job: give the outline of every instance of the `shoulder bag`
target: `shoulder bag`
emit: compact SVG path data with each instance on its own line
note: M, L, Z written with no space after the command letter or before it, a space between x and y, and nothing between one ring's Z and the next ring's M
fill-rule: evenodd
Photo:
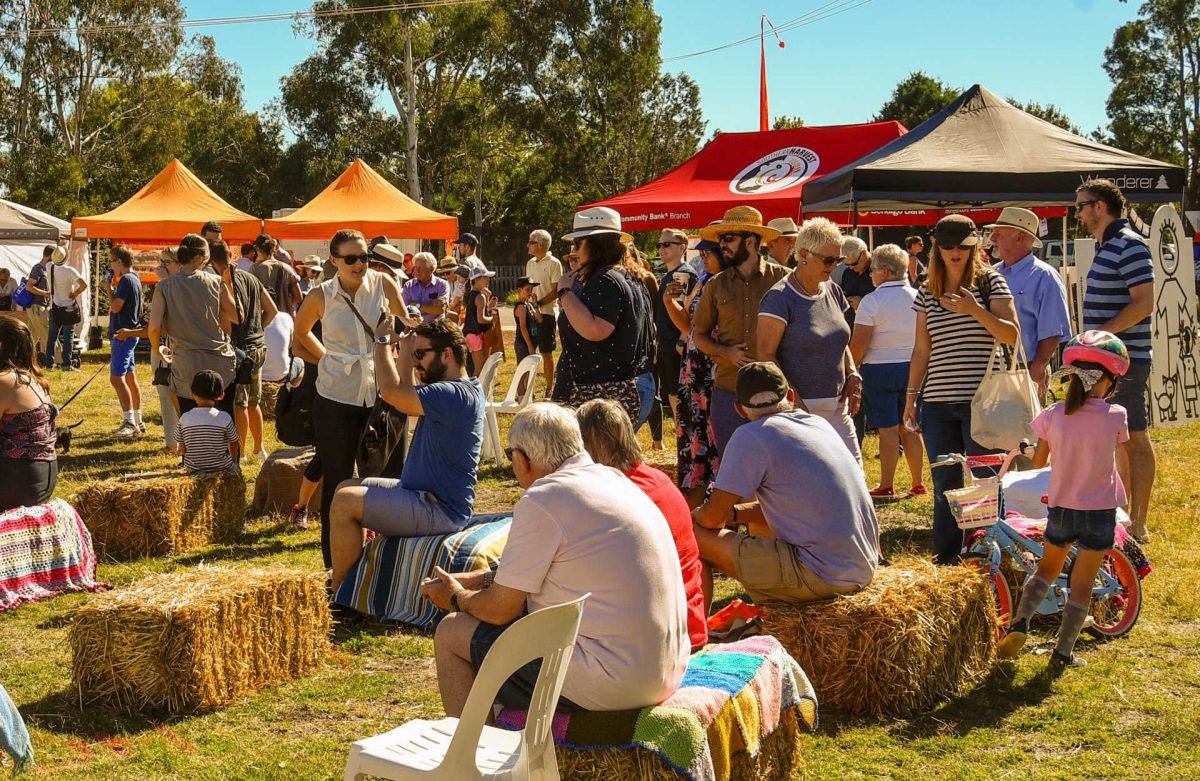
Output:
M1011 352L1006 368L1003 363L1007 352L994 344L987 370L971 402L971 436L980 446L991 449L1012 450L1023 440L1034 442L1037 438L1031 427L1032 421L1042 410L1037 388L1028 371L1028 363L1019 332L1015 347ZM1000 354L1001 368L996 371L997 353Z
M398 471L402 466L405 455L408 416L398 411L378 394L356 449L356 464L359 477L399 477ZM342 294L342 298L358 320L373 343L375 336L374 331L348 296Z

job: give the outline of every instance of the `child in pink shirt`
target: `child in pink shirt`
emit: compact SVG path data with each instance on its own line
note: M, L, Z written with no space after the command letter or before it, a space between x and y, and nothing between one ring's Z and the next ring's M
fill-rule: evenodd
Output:
M1035 468L1045 467L1053 452L1048 500L1049 516L1044 536L1044 553L1036 573L1026 581L1018 609L996 652L1002 658L1014 658L1026 640L1029 621L1063 568L1071 543L1078 549L1071 575L1069 600L1064 610L1056 648L1049 663L1057 668L1085 666L1086 661L1073 655L1074 645L1089 613L1092 584L1106 553L1115 544L1116 508L1127 503L1125 490L1116 468L1116 447L1129 439L1126 409L1105 400L1129 366L1128 353L1120 339L1104 331L1089 331L1072 339L1064 352L1064 367L1051 379L1068 377L1066 400L1050 406L1031 423L1039 441L1033 460Z

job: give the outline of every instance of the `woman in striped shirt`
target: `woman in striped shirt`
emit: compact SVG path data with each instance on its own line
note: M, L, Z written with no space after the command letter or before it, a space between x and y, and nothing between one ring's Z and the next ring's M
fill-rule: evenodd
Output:
M921 430L930 463L949 453L979 454L987 451L971 439L971 402L984 375L996 344L1015 345L1019 332L1013 297L1003 277L989 267L982 258L975 223L964 215L947 215L935 228L926 284L919 289L914 308L917 313L916 337L909 371L904 422L911 430ZM959 560L963 539L945 499L945 491L962 487L962 472L953 468L933 471L934 495L933 551L937 564L954 564Z

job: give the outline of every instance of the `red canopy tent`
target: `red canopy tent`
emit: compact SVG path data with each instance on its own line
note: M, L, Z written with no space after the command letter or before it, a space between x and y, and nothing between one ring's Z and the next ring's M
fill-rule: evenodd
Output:
M660 177L630 191L581 207L603 206L616 209L626 230L643 231L667 228L698 228L722 217L726 210L737 205L753 205L768 220L780 217L800 218L802 194L805 183L837 170L907 133L906 128L897 121L849 125L821 126L762 132L722 133L685 162ZM902 226L934 223L947 212L935 209L860 213L857 220L848 212L804 216L825 216L843 225L878 226ZM979 222L994 219L999 210L963 210ZM1062 216L1064 208L1035 210L1042 216Z

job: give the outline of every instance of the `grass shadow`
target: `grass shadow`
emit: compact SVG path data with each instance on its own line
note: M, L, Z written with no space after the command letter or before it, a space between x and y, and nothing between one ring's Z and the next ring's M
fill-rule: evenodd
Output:
M22 706L19 710L29 726L90 741L105 741L114 736L133 736L185 720L195 714L133 714L92 704L82 708L75 689L68 687Z

